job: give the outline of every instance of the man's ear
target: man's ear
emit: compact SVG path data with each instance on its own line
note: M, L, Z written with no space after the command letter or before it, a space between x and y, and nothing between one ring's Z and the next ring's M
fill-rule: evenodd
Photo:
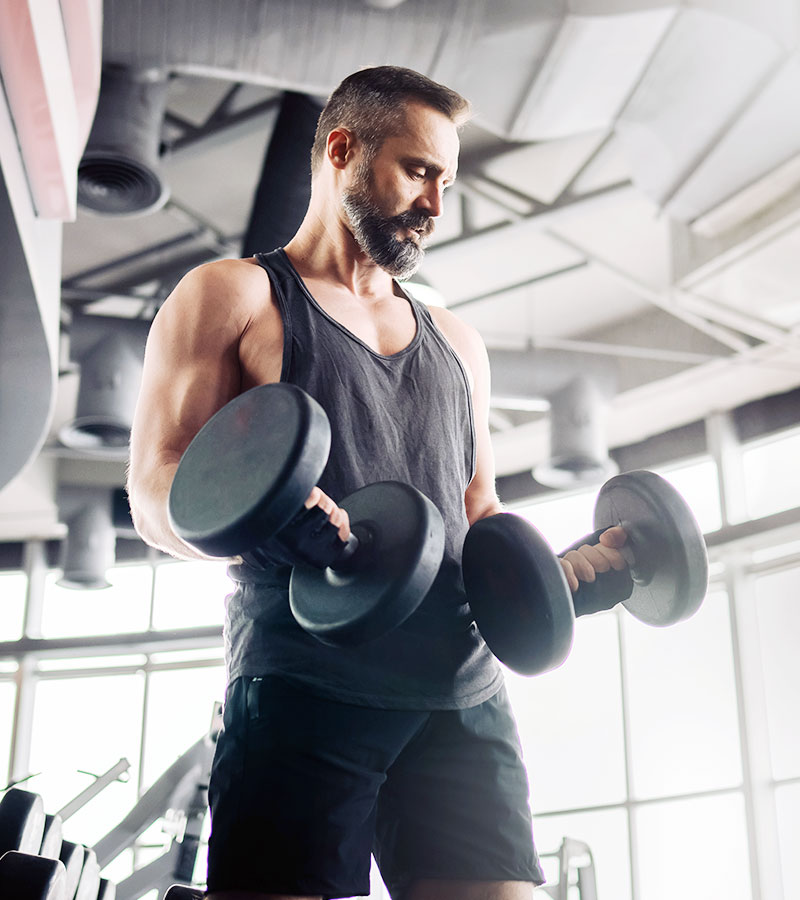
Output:
M347 163L352 157L355 144L355 137L351 131L344 127L338 127L330 132L327 139L326 150L326 154L328 159L333 166L338 169L344 169Z

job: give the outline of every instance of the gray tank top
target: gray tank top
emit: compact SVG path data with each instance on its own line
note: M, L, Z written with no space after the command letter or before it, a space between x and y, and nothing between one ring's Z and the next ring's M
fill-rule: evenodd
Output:
M464 368L424 305L408 297L416 322L416 333L408 347L391 356L380 355L325 312L313 298L282 249L256 258L267 272L283 319L284 344L281 380L298 385L318 401L330 417L332 432L331 454L318 486L336 500L375 480L398 480L414 485L436 504L443 516L446 533L444 558L435 582L416 612L402 625L385 636L355 648L339 649L324 645L298 627L288 607L288 568L256 569L243 564L228 569L237 587L227 602L225 638L229 678L278 674L315 692L354 704L407 709L457 708L476 705L494 694L502 684L501 669L481 638L465 601L460 564L462 544L468 528L463 497L475 469L475 436L469 386Z

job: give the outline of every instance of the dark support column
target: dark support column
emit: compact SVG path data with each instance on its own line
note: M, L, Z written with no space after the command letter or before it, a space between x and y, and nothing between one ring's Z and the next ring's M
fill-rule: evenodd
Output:
M261 251L268 252L287 243L301 224L310 198L311 187L310 172L310 155L318 118L323 105L320 100L303 94L286 91L268 146L247 229L242 246L242 255L246 257Z

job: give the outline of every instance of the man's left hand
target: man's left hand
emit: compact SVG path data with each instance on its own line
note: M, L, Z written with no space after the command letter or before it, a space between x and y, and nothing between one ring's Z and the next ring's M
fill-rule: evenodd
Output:
M620 551L628 538L622 526L613 526L602 533L599 537L599 543L593 545L585 544L575 550L571 550L559 559L564 570L570 590L574 593L578 590L580 582L594 582L597 575L613 570L620 571L627 567L628 563Z

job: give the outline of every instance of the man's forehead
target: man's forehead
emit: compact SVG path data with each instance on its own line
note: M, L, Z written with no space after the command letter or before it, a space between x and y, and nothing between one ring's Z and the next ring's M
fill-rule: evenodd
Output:
M446 115L435 109L424 104L413 102L406 105L405 125L401 133L393 138L396 143L395 148L406 156L423 161L429 166L444 172L451 178L455 177L460 146L457 126Z

